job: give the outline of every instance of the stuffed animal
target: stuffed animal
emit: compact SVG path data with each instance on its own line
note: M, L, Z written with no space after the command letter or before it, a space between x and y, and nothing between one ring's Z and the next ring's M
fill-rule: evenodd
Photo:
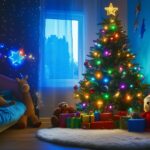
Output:
M146 121L146 130L150 131L150 95L148 95L148 96L144 98L144 113L142 115L143 119L144 117Z
M22 94L22 100L23 102L26 106L26 110L25 114L21 117L17 124L18 127L21 128L26 128L28 124L28 121L29 119L32 124L32 127L39 127L41 124L41 120L40 122L38 118L35 114L35 110L31 95L30 94L30 87L27 81L28 77L27 75L25 78L20 79L18 78L16 79L17 81Z
M51 118L51 122L53 127L58 127L59 125L59 118L61 113L72 113L76 112L75 109L66 102L62 102L60 103L59 103L57 108L55 109Z
M11 101L7 102L1 95L0 98L0 106L8 106L16 104L15 103L15 101Z

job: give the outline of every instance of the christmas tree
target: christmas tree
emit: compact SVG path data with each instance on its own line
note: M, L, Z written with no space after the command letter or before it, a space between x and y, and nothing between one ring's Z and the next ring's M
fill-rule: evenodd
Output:
M87 112L98 110L103 111L123 110L137 111L141 111L143 107L142 102L143 104L143 98L146 96L149 86L148 84L143 84L144 77L142 73L140 72L141 68L135 61L135 55L130 50L128 40L126 33L123 28L117 14L118 8L114 7L112 3L110 3L109 7L105 7L108 17L100 24L102 28L99 31L98 35L98 39L94 41L94 46L90 48L90 53L87 59L84 64L86 68L86 72L83 75L84 79L79 82L80 86L74 86L74 92L75 98L82 100L77 105L77 109Z

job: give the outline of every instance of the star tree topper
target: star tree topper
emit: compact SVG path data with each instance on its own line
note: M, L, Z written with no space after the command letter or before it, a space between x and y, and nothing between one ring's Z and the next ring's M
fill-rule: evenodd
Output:
M111 3L110 2L109 7L105 7L105 9L107 12L108 17L110 15L116 16L116 11L117 13L118 9L117 7L113 7L113 4Z

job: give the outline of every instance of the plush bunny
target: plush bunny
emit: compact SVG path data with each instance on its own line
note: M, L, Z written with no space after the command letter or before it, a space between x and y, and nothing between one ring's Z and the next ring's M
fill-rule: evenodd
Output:
M40 122L38 118L35 114L35 111L34 106L31 95L30 94L30 87L27 81L28 77L27 75L25 78L20 79L18 78L16 79L17 81L22 94L22 100L25 105L26 105L26 110L25 114L21 117L17 124L19 128L26 128L28 124L28 118L31 122L33 127L39 127L41 124L41 120Z

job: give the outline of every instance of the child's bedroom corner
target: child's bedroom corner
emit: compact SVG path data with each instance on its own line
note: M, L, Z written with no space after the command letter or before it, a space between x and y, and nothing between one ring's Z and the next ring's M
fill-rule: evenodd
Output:
M42 149L73 150L102 149L109 150L145 150L150 148L150 70L149 72L150 64L149 54L150 44L149 39L150 31L148 27L150 23L149 11L150 5L149 0L45 0L1 0L0 5L0 149L5 150L15 150L19 149L26 150L44 150Z

